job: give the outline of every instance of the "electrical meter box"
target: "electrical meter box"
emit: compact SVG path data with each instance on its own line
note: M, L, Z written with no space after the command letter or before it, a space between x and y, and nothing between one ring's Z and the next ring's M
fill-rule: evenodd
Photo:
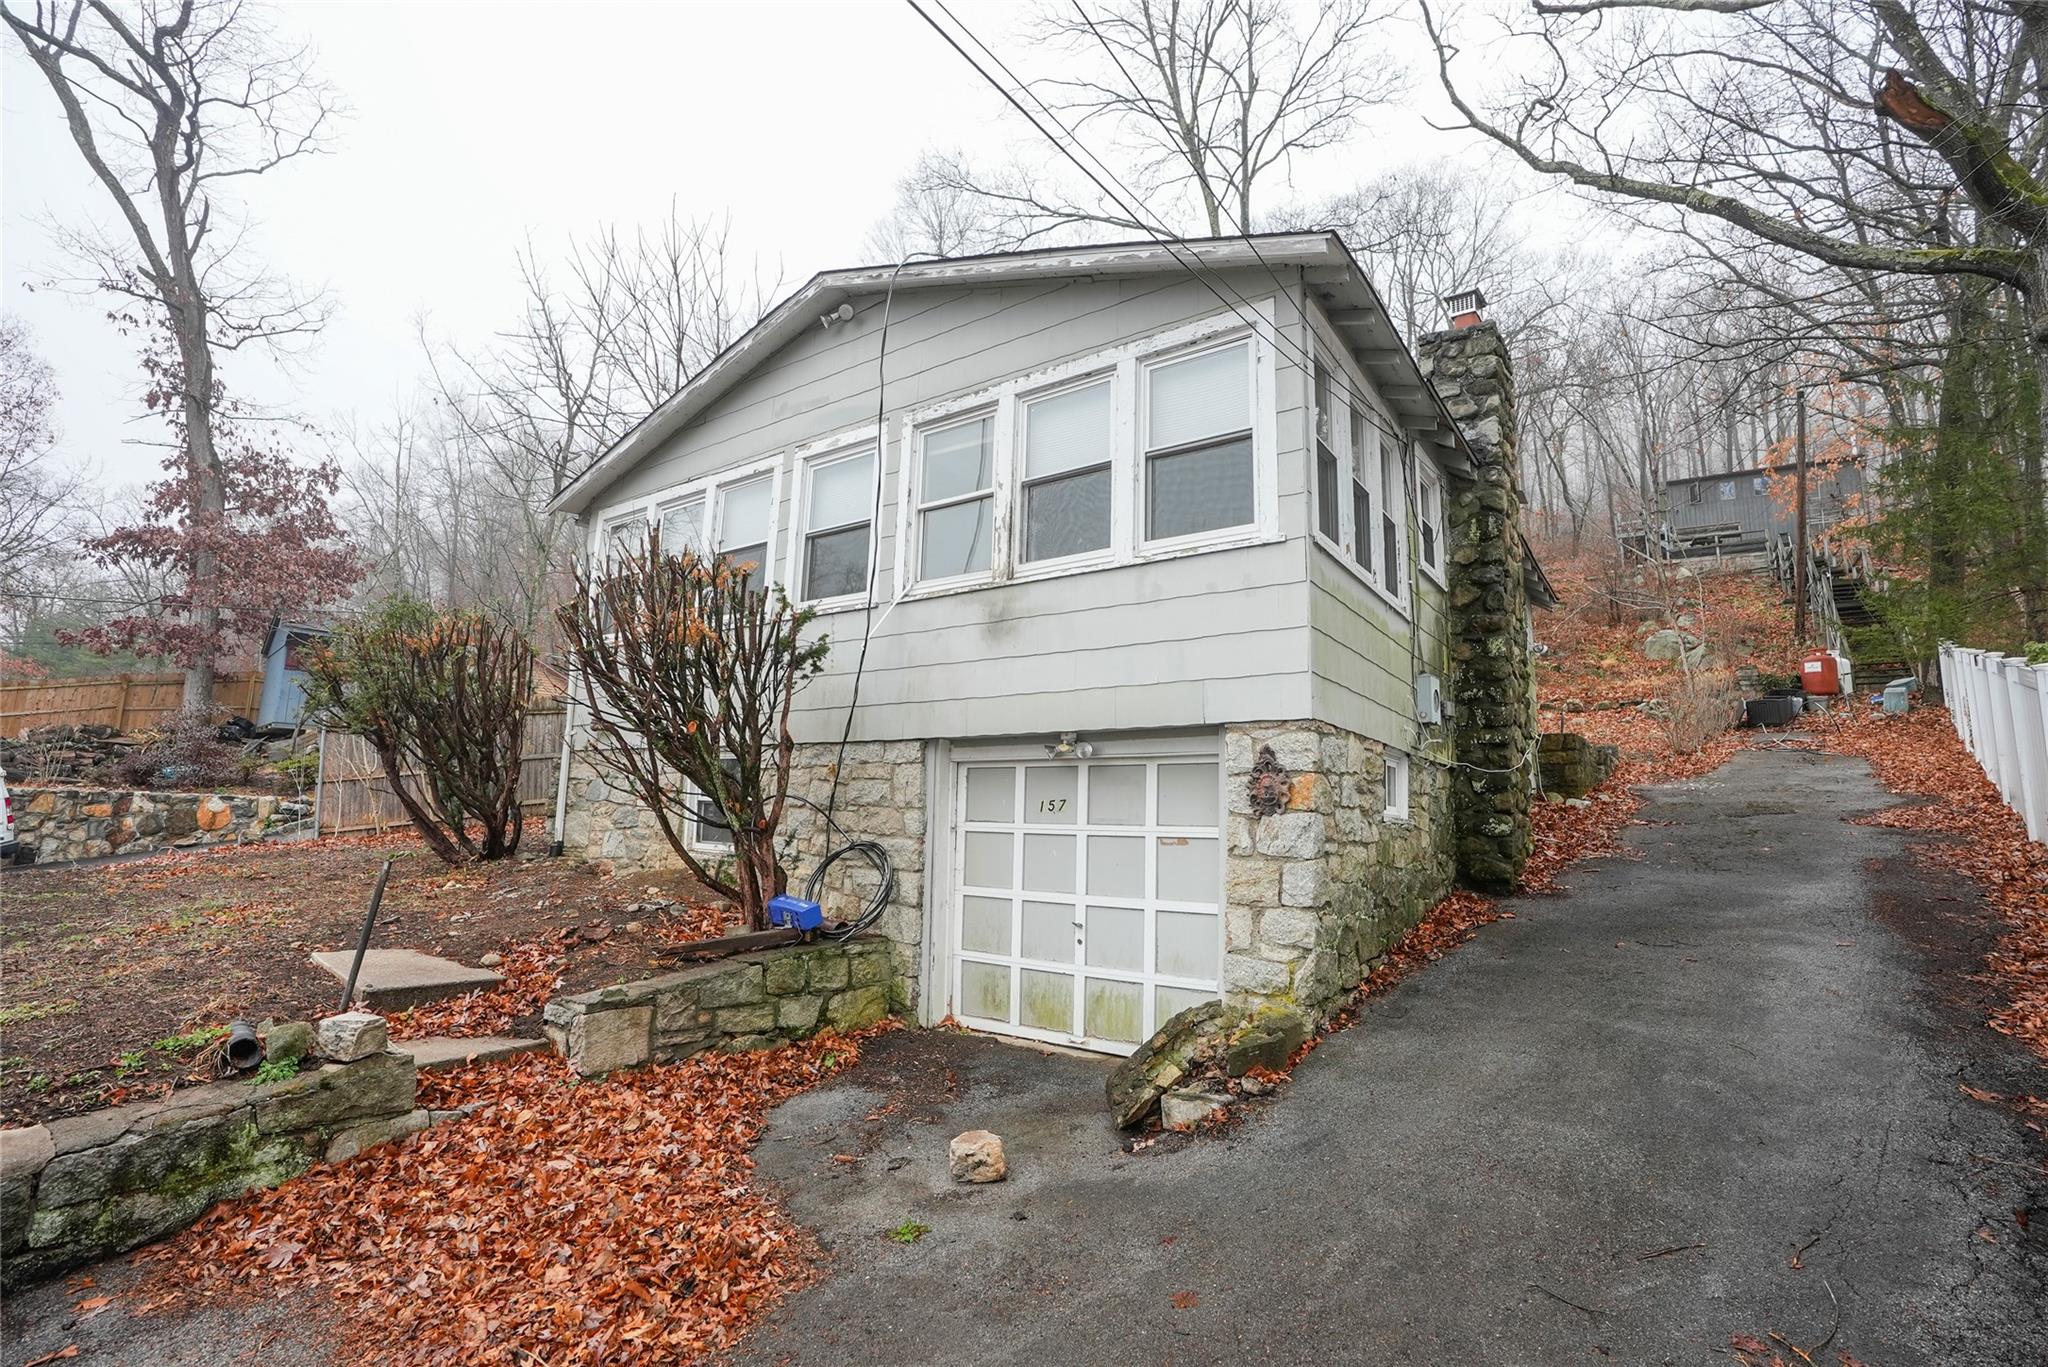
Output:
M1440 724L1446 719L1446 707L1440 679L1432 674L1419 674L1415 681L1416 717L1419 722L1426 725Z

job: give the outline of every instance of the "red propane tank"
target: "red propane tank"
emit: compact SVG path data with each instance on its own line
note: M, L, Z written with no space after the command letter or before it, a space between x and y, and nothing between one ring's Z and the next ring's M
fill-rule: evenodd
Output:
M1809 653L1803 658L1801 666L1801 679L1804 692L1810 695L1838 695L1841 691L1841 684L1837 662L1830 652L1822 650Z

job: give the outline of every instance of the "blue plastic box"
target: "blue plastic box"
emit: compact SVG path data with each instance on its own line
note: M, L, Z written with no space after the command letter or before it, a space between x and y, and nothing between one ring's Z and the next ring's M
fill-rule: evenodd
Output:
M767 905L768 917L771 925L782 926L805 932L820 929L823 922L821 905L785 894L771 898Z

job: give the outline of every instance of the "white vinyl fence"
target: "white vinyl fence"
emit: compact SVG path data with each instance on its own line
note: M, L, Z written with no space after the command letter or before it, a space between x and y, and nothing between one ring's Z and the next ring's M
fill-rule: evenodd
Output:
M1959 736L1998 789L2005 802L2023 817L2030 840L2048 844L2048 664L2030 666L2020 657L1944 644L1939 654L1943 692Z

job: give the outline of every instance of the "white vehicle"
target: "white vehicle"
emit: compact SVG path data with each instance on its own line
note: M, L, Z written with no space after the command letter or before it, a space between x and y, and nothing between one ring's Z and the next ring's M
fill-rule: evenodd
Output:
M0 866L14 862L19 851L11 794L8 789L4 767L0 769Z

